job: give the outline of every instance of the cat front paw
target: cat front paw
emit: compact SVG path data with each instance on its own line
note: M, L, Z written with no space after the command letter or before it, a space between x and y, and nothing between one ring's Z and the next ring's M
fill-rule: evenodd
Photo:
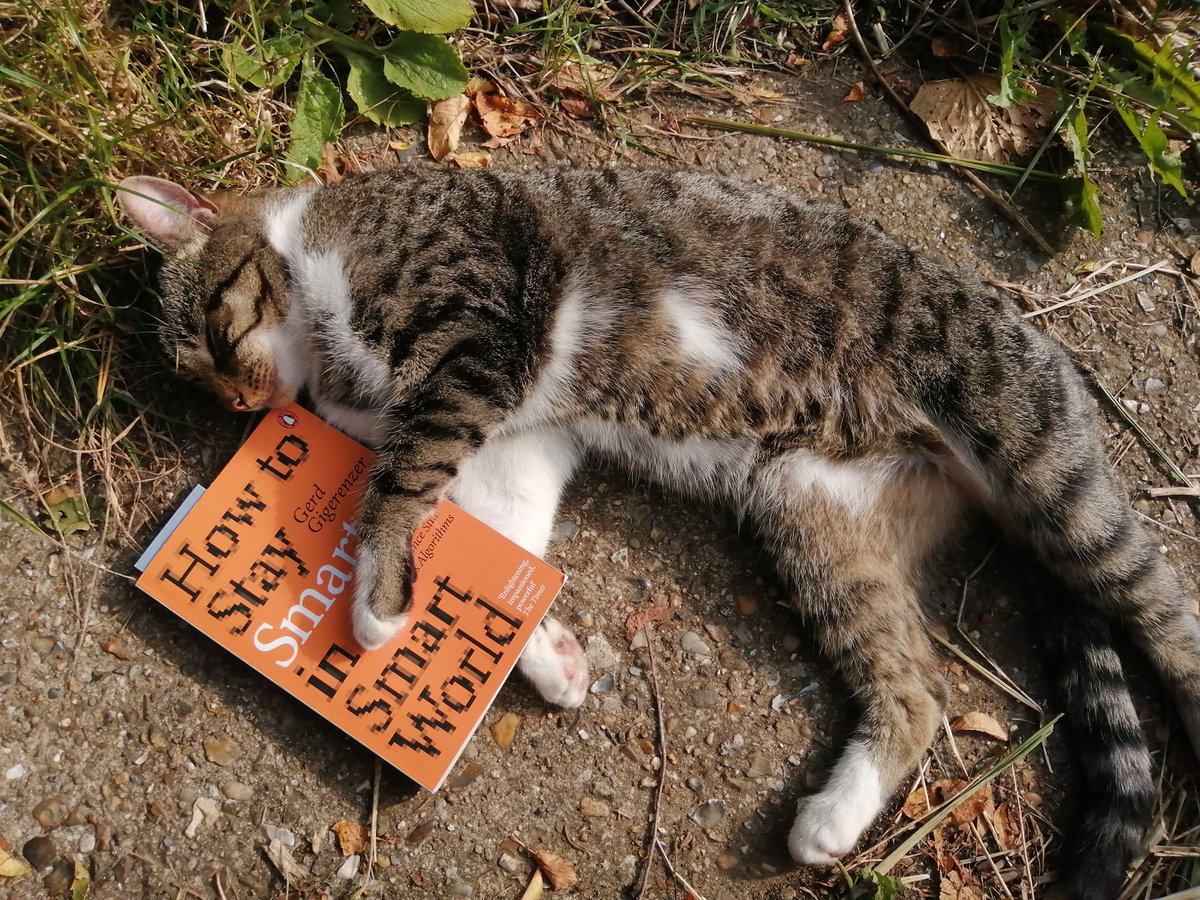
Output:
M578 708L587 696L589 682L587 662L583 651L575 637L561 622L547 616L535 631L518 662L518 668L544 699L551 704L566 708Z
M817 793L800 800L795 821L788 838L789 851L796 861L805 865L830 865L850 852L881 810L884 799L878 770L864 749L852 743L834 769L825 787Z
M362 542L357 551L358 564L355 576L356 585L352 608L352 626L355 639L364 650L374 650L390 642L407 622L407 611L412 601L412 569L411 558L407 556L382 562L374 548Z

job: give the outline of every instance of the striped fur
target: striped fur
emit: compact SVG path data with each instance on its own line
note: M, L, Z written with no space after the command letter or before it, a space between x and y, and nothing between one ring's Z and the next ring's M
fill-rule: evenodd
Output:
M1104 458L1093 404L1068 358L1000 298L899 246L839 211L810 206L780 191L681 173L540 173L390 172L322 188L207 199L163 189L161 208L126 201L131 215L178 256L163 267L164 342L180 369L207 382L233 406L288 401L304 388L327 418L379 447L359 526L373 571L358 584L354 616L359 640L376 646L396 631L410 600L411 533L440 495L451 493L535 550L543 548L560 491L585 452L609 456L683 491L723 502L753 522L823 648L862 703L862 720L825 788L801 802L789 844L797 861L825 864L846 852L930 745L945 697L920 605L920 566L968 507L986 508L1064 589L1044 599L1048 615L1072 609L1072 628L1049 629L1088 780L1073 850L1075 895L1100 900L1114 896L1149 818L1149 758L1107 629L1114 624L1135 639L1172 691L1196 746L1200 748L1200 629L1171 570L1141 532ZM586 676L575 640L555 622L530 653L527 672L544 697L567 706L581 703Z

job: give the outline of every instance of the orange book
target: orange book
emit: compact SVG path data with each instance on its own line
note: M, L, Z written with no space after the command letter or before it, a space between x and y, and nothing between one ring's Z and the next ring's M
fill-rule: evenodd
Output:
M487 711L522 650L563 585L565 576L448 501L442 501L413 538L417 575L408 623L390 644L368 653L353 639L350 611L357 563L355 513L374 456L369 450L301 408L291 407L269 413L207 490L197 487L138 561L138 587L431 792L438 789Z

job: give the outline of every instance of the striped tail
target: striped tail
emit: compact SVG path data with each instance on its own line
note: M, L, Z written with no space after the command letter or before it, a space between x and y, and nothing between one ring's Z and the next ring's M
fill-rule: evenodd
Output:
M1044 645L1055 680L1059 702L1067 717L1081 771L1074 796L1073 820L1067 832L1065 884L1074 900L1116 897L1125 881L1127 868L1143 851L1144 836L1151 823L1156 794L1150 755L1118 656L1113 647L1110 624L1103 615L1078 603L1061 603L1046 617Z

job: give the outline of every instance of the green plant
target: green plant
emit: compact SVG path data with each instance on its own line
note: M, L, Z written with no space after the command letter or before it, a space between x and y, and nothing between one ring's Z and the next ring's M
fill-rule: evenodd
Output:
M339 137L345 117L341 88L325 73L345 71L345 87L361 115L378 125L390 127L422 121L427 103L456 96L467 86L468 74L452 44L442 35L465 27L474 12L469 0L365 0L370 16L362 16L344 0L319 0L291 5L281 10L251 4L246 22L239 24L221 53L227 75L261 89L277 89L285 86L300 67L286 158L289 179L298 179L321 162L325 144Z

